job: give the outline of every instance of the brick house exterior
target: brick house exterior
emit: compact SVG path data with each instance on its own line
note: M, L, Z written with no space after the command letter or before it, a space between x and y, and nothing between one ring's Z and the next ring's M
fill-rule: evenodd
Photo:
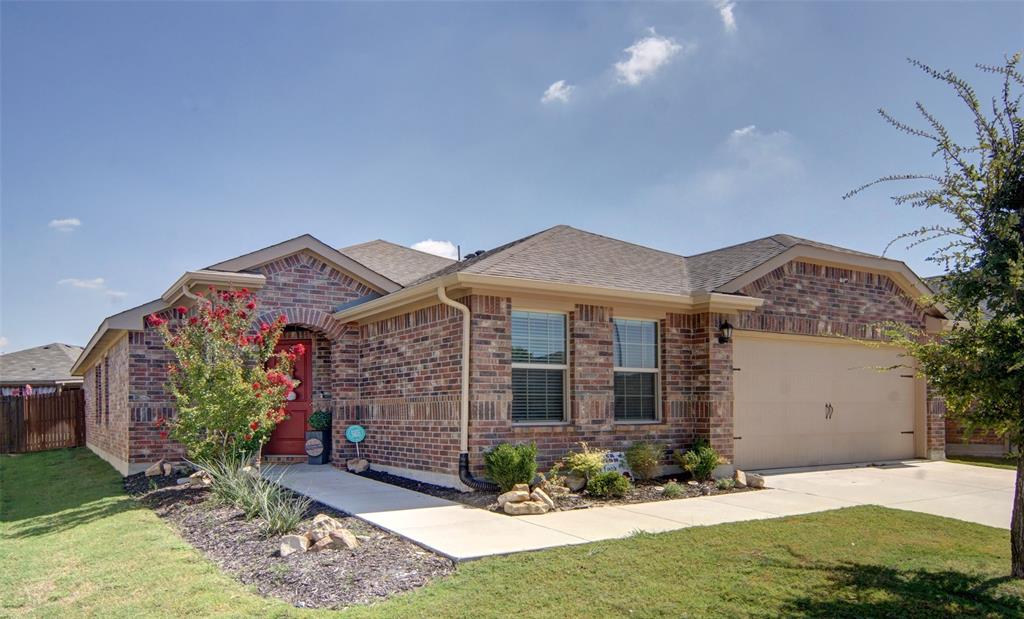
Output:
M463 349L461 311L438 300L437 287L468 308L470 319L467 450L472 474L482 475L482 452L500 442L536 442L542 470L581 442L620 452L636 440L655 440L677 450L705 438L727 459L733 458L733 342L720 341L722 323L730 322L739 330L821 337L881 338L875 323L893 319L926 329L940 313L915 302L915 277L903 264L781 235L687 259L560 226L458 263L377 241L337 251L307 236L183 276L160 300L106 319L74 370L85 378L88 445L127 475L160 458L180 458L180 447L159 437L153 422L159 416L173 416L173 403L165 392L167 356L157 333L141 321L144 315L171 307L190 286L240 287L243 281L255 291L264 317L287 316L286 337L313 341L313 409L333 413L334 465L342 465L357 452L344 438L345 428L356 422L368 430L359 452L376 468L436 483L458 486ZM567 354L565 418L559 423L529 424L512 420L512 311L539 307L565 314ZM659 413L655 419L629 422L615 420L614 318L643 318L657 323ZM926 403L927 457L941 457L946 429L941 406Z

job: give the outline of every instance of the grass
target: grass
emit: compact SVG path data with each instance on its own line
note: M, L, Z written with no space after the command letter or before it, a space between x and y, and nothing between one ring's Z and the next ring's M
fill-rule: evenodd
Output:
M993 468L1016 470L1017 466L1017 456L964 456L947 456L947 460L951 462L981 466Z
M1008 579L1009 548L1007 531L926 515L868 506L778 520L758 521L656 534L639 533L631 538L477 561L462 565L454 576L377 605L339 612L301 610L261 597L218 571L153 514L122 493L116 472L86 450L64 450L0 459L0 566L0 616L52 616L153 617L157 616L286 617L504 617L512 613L520 616L845 617L1024 616L1024 583Z

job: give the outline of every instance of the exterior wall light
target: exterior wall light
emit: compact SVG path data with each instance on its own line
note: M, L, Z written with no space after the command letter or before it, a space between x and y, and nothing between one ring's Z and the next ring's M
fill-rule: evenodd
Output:
M730 343L732 340L733 330L733 326L727 320L719 325L720 333L718 340L720 344Z

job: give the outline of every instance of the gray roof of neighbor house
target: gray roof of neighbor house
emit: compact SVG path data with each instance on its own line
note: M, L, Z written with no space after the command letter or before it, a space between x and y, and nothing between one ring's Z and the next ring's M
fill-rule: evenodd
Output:
M342 248L338 251L368 268L403 286L457 262L451 259L424 252L379 239Z
M81 378L71 376L70 370L82 351L81 347L58 343L53 343L46 345L0 355L0 384L17 384L74 383L81 382Z

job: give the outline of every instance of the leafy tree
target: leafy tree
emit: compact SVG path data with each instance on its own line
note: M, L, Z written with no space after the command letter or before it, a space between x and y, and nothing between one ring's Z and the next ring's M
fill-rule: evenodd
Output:
M905 326L888 323L885 333L913 357L934 390L945 399L949 414L961 421L969 432L977 429L994 430L1018 445L1024 437L1024 145L1024 120L1021 116L1021 91L1020 51L998 66L976 65L981 72L1001 77L1002 89L990 102L982 102L970 84L949 70L939 71L915 60L909 61L929 76L949 86L968 109L974 128L973 140L965 144L957 143L945 126L920 103L915 106L925 121L922 128L903 123L884 110L878 110L886 121L900 131L932 142L932 156L941 158L943 171L936 174L903 174L884 177L848 193L846 198L876 183L895 181L927 181L928 187L892 197L897 205L937 209L949 215L952 224L922 227L897 238L910 239L910 246L933 241L940 241L930 257L947 271L933 299L947 308L952 328L932 338ZM1018 459L1011 528L1012 576L1024 579L1024 461Z
M199 295L194 309L181 306L166 313L166 318L154 314L147 317L148 324L158 329L176 360L168 365L169 380L168 389L175 397L177 413L173 419L157 419L163 438L171 437L184 445L191 457L204 462L229 455L258 454L260 449L268 440L275 426L286 417L284 403L295 386L290 376L295 359L306 352L300 343L285 351L275 352L275 347L282 333L286 320L282 315L274 322L255 325L256 299L248 290L218 292L211 288L210 292Z

